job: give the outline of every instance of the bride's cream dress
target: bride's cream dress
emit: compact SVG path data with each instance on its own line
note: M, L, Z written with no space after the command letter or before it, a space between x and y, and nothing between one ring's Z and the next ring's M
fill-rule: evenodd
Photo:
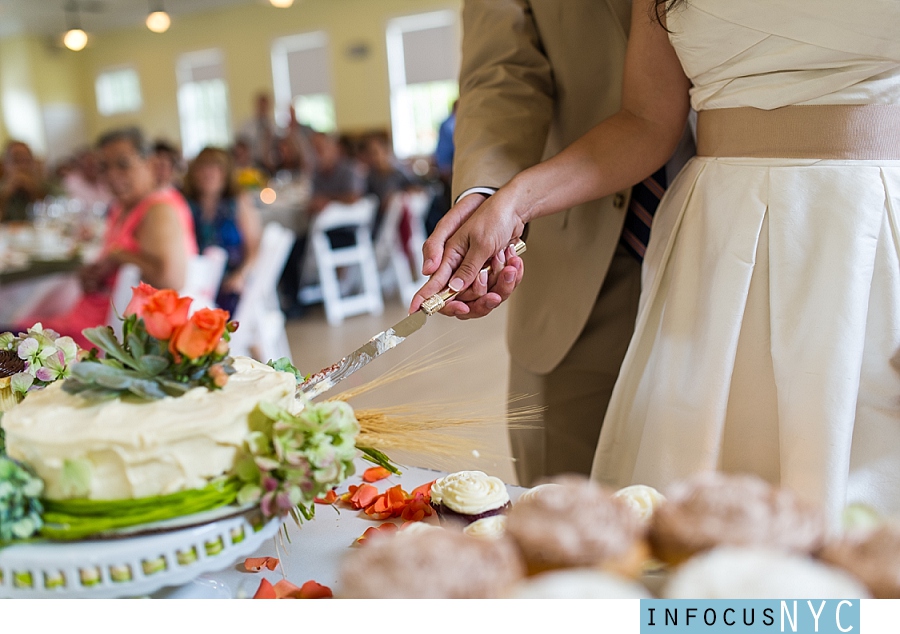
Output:
M689 163L674 182L659 208L644 268L644 286L637 326L603 425L592 477L619 487L638 482L664 489L673 481L703 470L748 471L796 489L805 499L824 504L834 521L847 503L862 502L888 513L900 512L900 164L900 160L841 160L698 157ZM697 110L750 107L768 110L794 105L849 104L900 104L900 0L686 0L667 16L670 39L692 84L692 106Z

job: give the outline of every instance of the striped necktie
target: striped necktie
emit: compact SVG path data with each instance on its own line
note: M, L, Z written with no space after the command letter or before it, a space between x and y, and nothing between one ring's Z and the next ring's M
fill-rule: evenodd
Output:
M638 261L642 262L650 236L650 232L654 214L665 191L666 183L665 165L654 174L632 188L631 200L626 215L620 242Z

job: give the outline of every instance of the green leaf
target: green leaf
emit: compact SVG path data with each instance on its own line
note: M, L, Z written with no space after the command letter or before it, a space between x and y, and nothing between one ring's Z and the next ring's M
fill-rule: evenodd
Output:
M357 447L363 454L364 459L375 464L383 467L393 474L397 475L401 475L401 472L398 467L393 464L388 456L382 452L372 447L360 447Z
M146 354L139 359L142 372L151 376L156 376L166 370L170 364L170 361L164 357L156 355L148 355Z
M135 333L129 333L126 337L127 348L133 357L138 358L146 354L144 343Z
M293 373L298 384L304 381L305 379L304 375L293 365L289 358L285 357L282 357L276 360L269 360L266 364L278 371Z
M111 327L107 326L100 326L102 327L88 328L83 331L84 336L109 356L118 360L124 364L133 368L135 367L133 357L129 355L117 340Z

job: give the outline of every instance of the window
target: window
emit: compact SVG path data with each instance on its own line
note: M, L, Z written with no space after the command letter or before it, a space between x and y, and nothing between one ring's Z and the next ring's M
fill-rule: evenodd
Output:
M331 86L327 36L322 31L280 38L275 41L272 48L272 64L276 107L279 123L287 123L288 106L293 105L297 120L319 131L332 132L337 128Z
M386 35L391 95L391 111L394 151L398 157L405 158L413 155L432 154L437 142L437 132L441 122L449 115L453 101L458 97L459 35L455 14L449 10L396 18L388 23Z
M95 84L97 107L101 115L108 116L123 113L138 111L141 107L142 101L139 78L135 68L121 68L103 72L98 75Z
M184 154L189 157L195 156L200 150L209 145L224 147L230 143L229 109L222 52L218 50L209 50L182 55L177 63L178 92L177 96L183 149Z

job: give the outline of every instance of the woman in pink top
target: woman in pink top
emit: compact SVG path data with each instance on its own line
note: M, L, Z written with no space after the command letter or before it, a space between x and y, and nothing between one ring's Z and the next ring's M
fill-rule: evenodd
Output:
M141 280L157 288L181 289L184 284L188 259L197 253L192 217L189 208L179 193L173 189L156 190L153 173L141 133L136 129L125 129L111 132L103 136L98 143L100 170L105 176L114 198L108 217L103 249L100 258L79 272L84 295L68 314L52 316L33 315L26 320L26 327L38 321L48 328L73 337L81 345L91 347L81 334L81 330L105 323L110 307L111 294L119 266L126 263L135 264L141 269Z

